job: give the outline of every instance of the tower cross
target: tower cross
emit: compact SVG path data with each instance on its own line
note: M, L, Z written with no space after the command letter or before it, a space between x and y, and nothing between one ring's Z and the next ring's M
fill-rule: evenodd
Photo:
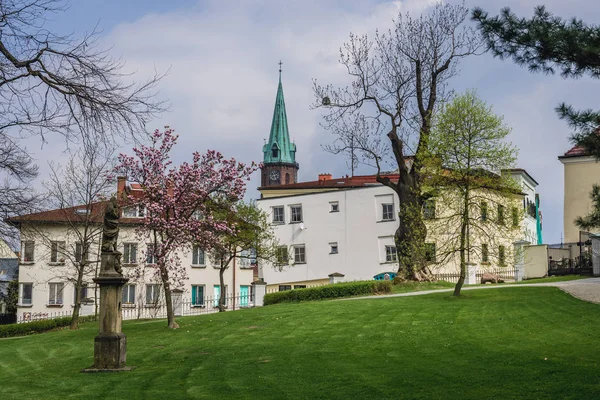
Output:
M283 63L282 64L281 59L279 63L278 62L279 66L279 72L281 75L282 69L281 67Z

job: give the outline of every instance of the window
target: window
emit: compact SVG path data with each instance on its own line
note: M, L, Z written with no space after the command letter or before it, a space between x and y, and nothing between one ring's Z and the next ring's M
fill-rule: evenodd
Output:
M279 291L287 291L292 289L291 285L279 285Z
M60 262L64 262L65 242L63 241L52 241L51 244L51 251L50 262L56 263Z
M290 174L288 173L286 173L285 178L285 184L290 184Z
M336 242L331 242L333 243L329 243L330 247L330 254L337 254L338 252L338 243Z
M482 201L480 205L480 210L481 214L480 215L480 219L482 222L486 222L488 218L488 209L487 202Z
M204 285L192 285L191 289L192 295L192 306L204 306Z
M484 263L490 262L489 261L489 256L488 245L486 244L482 244L481 247L481 262Z
M156 264L156 260L157 258L155 252L155 244L153 243L149 243L147 244L146 257L146 264Z
M306 253L305 246L303 245L298 245L294 246L294 262L297 263L306 263Z
M79 296L78 295L77 291L74 290L74 304L76 304L84 299L86 299L88 296L88 290L87 283L83 283L81 289L80 287Z
M306 285L294 285L294 289L303 289L307 287Z
M33 284L31 283L20 283L19 286L19 304L22 305L31 305L32 303L32 288Z
M505 207L502 205L498 205L497 208L497 220L498 224L503 225L504 225L504 211Z
M62 305L63 303L63 297L64 283L60 282L62 283L49 283L49 300L48 304L51 305Z
M436 244L434 243L425 243L425 261L435 263L436 261Z
M195 265L205 265L205 251L198 245L194 245L192 249L192 264Z
M288 253L288 248L285 246L281 246L276 249L276 253L277 263L281 265L285 265L288 264L289 260Z
M282 206L275 206L277 207L273 207L273 223L276 224L282 224L285 222L284 217L284 207Z
M32 241L24 241L26 242L22 242L22 246L23 260L25 262L33 262L34 260L34 242Z
M130 284L123 286L122 299L122 304L135 304L136 294L136 286L133 284Z
M429 199L425 201L423 208L423 215L424 219L435 219L436 215L436 204L434 199Z
M123 259L123 263L126 264L136 264L137 262L137 244L135 243L124 243Z
M302 222L302 206L300 205L293 205L295 206L290 206L291 212L291 218L290 222L293 223Z
M336 202L330 202L330 212L339 212L339 204L336 200Z
M516 207L512 207L512 224L513 228L517 228L519 225L519 213L517 208Z
M386 244L385 248L386 258L386 262L397 262L397 254L396 247L394 246L387 246Z
M83 243L79 242L75 243L75 251L74 255L75 261L79 263L82 261L87 261L88 259L88 251L84 252L84 248Z
M123 217L128 218L143 218L145 215L145 207L142 205L135 205L133 206L125 207L123 210Z
M152 304L154 305L158 304L160 291L160 285L158 284L146 284L146 304Z
M239 253L238 262L239 268L243 269L248 268L251 266L252 251L250 250L243 250Z
M272 156L273 158L277 158L278 156L279 148L278 150L277 144L274 144L272 148Z
M505 246L500 245L498 249L498 254L499 264L500 266L504 266L505 264Z
M385 221L389 221L394 220L394 204L385 203L383 204L382 205L382 220Z
M214 300L213 298L214 303L214 307L218 307L221 293L221 289L220 285L215 285L214 288ZM228 303L227 290L229 288L225 284L223 296L224 294L224 306L226 307Z

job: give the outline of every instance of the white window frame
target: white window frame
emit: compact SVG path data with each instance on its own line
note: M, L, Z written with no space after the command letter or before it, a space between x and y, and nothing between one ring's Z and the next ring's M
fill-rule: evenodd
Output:
M192 293L196 288L202 287L202 296L199 297L196 293L196 303L192 303L191 306L194 307L205 307L206 287L206 285L200 284L193 284L191 285L191 289ZM190 301L191 303L191 298Z
M161 286L162 285L158 284L153 283L155 284L146 284L145 287L146 290L145 295L145 304L148 305L156 305L159 303L160 299L160 290Z
M205 266L206 264L206 256L205 251L201 246L197 245L193 245L192 248L192 265L195 266ZM200 260L200 255L202 255L202 259ZM201 264L199 261L202 261Z
M134 284L127 284L123 286L122 299L122 304L127 305L135 304L136 302L136 285Z
M62 306L64 303L64 282L49 282L48 285L48 291L49 295L48 300L48 305L54 305L58 306L58 305Z
M18 305L21 306L31 306L33 303L33 283L29 282L22 282L20 283L19 284L19 294ZM30 297L27 299L24 298L24 289L25 285L29 287ZM27 302L24 300L28 300Z
M86 261L88 260L89 252L85 252L85 259L83 259L84 253L84 247L82 242L76 242L75 245L74 254L74 258L75 262L79 263L82 261Z
M302 223L303 221L303 214L302 205L300 204L289 205L290 209L290 223ZM294 210L298 210L299 208L299 216L297 211L295 214Z
M88 284L84 282L83 281L82 286L80 289L80 294L83 294L79 300L81 301L82 300L88 297ZM73 286L74 292L74 302L72 303L76 304L78 299L77 298L77 292L75 289L75 285Z
M398 261L396 247L391 245L385 245L385 259L387 263L394 263Z
M131 242L127 242L123 243L123 264L137 264L137 252L138 248L137 243ZM134 248L135 250L133 260L132 262L132 253L131 249Z
M285 208L282 204L281 206L273 206L272 209L272 216L273 214L272 223L275 224L285 224ZM280 211L280 216L279 214L276 210Z
M65 241L51 241L50 244L50 262L53 263L64 263L64 256L66 244Z
M306 246L302 244L303 245L294 245L294 264L305 264L306 262Z
M154 243L147 243L146 256L145 264L150 265L156 264L156 259L157 257L153 250L155 245Z
M123 218L143 218L145 215L145 209L144 205L140 204L139 205L135 205L126 207L123 208Z
M393 221L395 220L394 215L394 203L383 203L381 204L382 208L382 221Z
M22 262L26 263L31 262L31 263L35 262L35 242L30 240L26 240L28 241L22 241L21 245L22 249ZM29 249L31 253L31 257L26 257Z

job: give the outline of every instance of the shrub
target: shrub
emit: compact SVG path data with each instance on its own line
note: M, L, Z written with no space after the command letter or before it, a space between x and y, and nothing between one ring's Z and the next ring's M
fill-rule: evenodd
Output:
M12 324L4 325L0 325L0 338L29 335L29 334L40 333L59 328L65 327L70 325L71 317L63 317L59 318ZM92 316L79 317L79 322L86 322L95 320L96 316Z
M266 294L264 298L264 305L270 305L285 302L293 302L317 300L328 299L366 295L387 293L391 292L391 281L358 281L354 282L340 283L311 288L297 289Z

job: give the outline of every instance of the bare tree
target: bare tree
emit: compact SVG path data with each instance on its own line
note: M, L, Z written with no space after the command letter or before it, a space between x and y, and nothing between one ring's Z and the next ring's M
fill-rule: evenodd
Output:
M340 50L340 63L345 66L352 80L350 87L320 86L315 79L313 87L317 102L312 107L326 109L322 125L337 137L329 149L335 153L359 153L362 162L375 167L377 171L377 181L397 192L400 201L399 224L395 237L399 266L398 276L408 279L429 279L424 246L426 230L422 215L422 206L425 199L421 191L423 159L428 149L428 140L432 127L432 117L440 100L445 100L448 90L447 83L457 72L457 64L460 59L478 52L482 43L475 31L464 25L469 10L464 6L438 3L430 12L417 18L401 14L394 22L394 29L384 33L376 33L374 41L367 37L350 34L350 40ZM385 175L381 165L389 160L398 171L399 178L393 180Z
M50 262L54 261L54 275L73 284L75 291L74 305L70 327L74 329L78 329L78 320L82 302L87 300L83 294L85 287L85 279L96 276L100 260L99 246L102 232L102 220L104 213L104 204L103 199L107 197L113 186L107 175L114 168L114 149L105 147L101 140L91 140L87 138L80 149L73 154L65 166L51 163L49 180L44 183L47 201L56 209L61 237L54 232L49 231L45 225L28 224L26 236L35 238L50 254Z
M135 138L144 132L146 122L165 109L165 103L156 100L155 86L162 76L156 73L145 82L133 83L131 74L123 73L124 62L111 57L107 49L101 49L98 42L99 32L95 29L79 38L72 35L62 36L49 31L46 26L48 16L65 11L67 3L63 0L13 0L0 2L0 158L8 154L7 158L0 162L0 179L4 178L4 184L0 191L0 211L5 218L27 212L36 199L28 184L37 175L27 152L19 142L25 137L38 136L45 142L56 134L60 135L68 142L83 138L97 137L108 143L117 137ZM0 234L5 235L9 233L6 228L0 226Z

